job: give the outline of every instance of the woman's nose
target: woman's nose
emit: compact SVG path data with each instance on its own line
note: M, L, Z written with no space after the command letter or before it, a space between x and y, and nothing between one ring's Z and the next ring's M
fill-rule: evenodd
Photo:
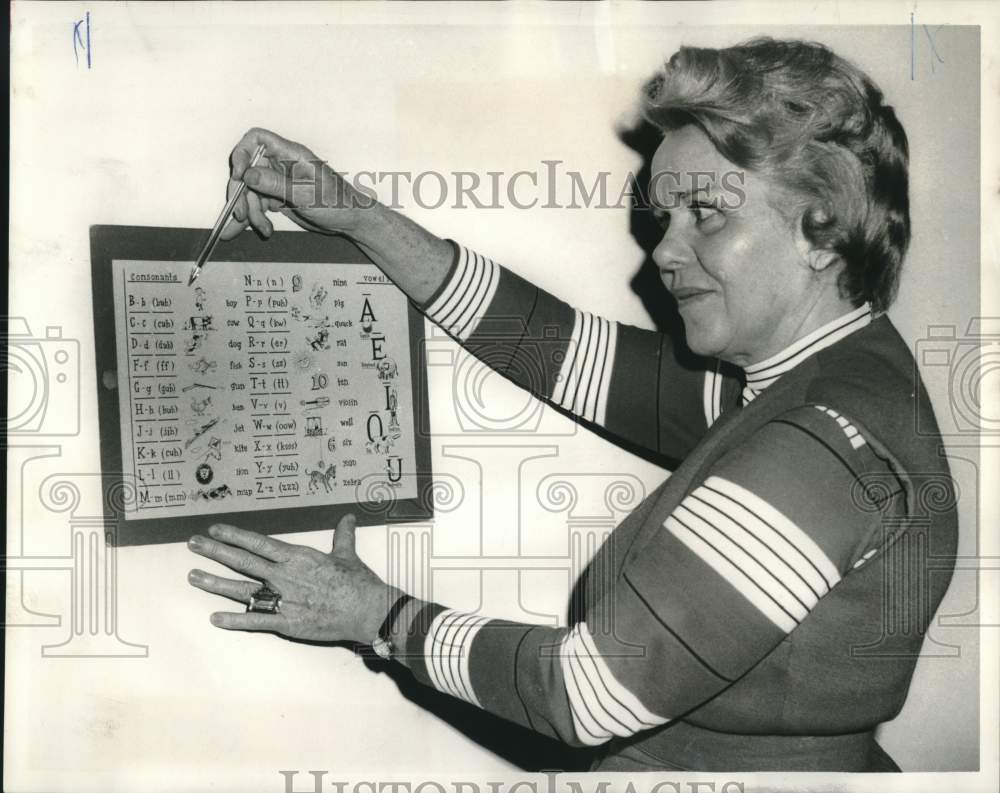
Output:
M668 229L664 234L660 242L653 251L652 257L659 270L663 273L675 271L685 266L692 256L690 246L686 244L677 230Z

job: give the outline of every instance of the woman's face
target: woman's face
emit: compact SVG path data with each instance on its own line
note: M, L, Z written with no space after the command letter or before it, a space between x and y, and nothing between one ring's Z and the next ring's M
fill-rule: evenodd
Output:
M718 357L742 366L761 361L780 351L798 336L803 304L808 301L809 271L802 239L772 205L779 206L780 195L763 175L737 167L722 156L699 127L689 125L666 134L653 159L650 192L656 216L664 230L664 236L652 255L666 287L675 297L685 328L688 345L697 354Z

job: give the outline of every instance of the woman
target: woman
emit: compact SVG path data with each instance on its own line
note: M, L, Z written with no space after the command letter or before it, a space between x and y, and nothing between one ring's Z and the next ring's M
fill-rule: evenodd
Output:
M874 727L899 713L927 624L950 579L897 564L916 543L937 559L955 554L956 517L950 506L921 524L910 520L918 493L929 479L951 488L938 439L914 434L914 415L930 407L907 348L883 313L892 302L909 237L906 134L870 78L820 45L763 38L724 50L682 48L646 88L646 117L663 130L648 191L664 236L652 255L683 319L687 346L705 361L699 370L676 363L670 338L579 312L474 251L441 239L356 192L305 148L262 130L250 130L233 152L231 189L241 179L251 188L225 233L230 238L249 225L270 235L269 211L281 211L309 230L349 235L427 314L471 349L488 340L489 318L521 316L526 338L510 342L512 360L530 338L560 339L539 383L526 381L515 366L504 373L551 403L614 435L684 463L614 531L587 573L583 618L567 629L517 624L414 600L382 582L355 556L352 519L341 521L330 556L223 525L191 541L193 550L267 584L282 595L280 611L257 584L191 571L197 587L252 605L247 614L214 614L213 623L227 629L270 630L301 638L372 643L381 655L394 657L428 685L569 744L604 747L595 767L604 770L899 770L873 739ZM250 154L263 142L268 163L248 168ZM729 377L718 361L739 366L739 377Z

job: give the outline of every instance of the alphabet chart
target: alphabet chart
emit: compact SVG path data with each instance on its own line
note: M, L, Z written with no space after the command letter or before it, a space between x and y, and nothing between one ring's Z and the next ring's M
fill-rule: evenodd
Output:
M235 525L245 525L247 516L292 509L414 499L419 495L411 308L405 295L372 264L358 261L209 261L193 285L188 284L191 260L111 258L111 268L121 472L133 484L120 512L125 522L227 515ZM266 253L269 244L254 241Z

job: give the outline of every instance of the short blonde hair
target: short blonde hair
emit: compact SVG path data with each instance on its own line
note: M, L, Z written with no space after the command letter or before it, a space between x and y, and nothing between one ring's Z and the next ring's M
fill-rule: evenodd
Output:
M884 311L893 302L910 234L908 191L908 145L905 131L877 85L866 74L821 44L796 40L778 40L764 37L723 49L682 47L644 87L643 108L646 118L665 132L692 123L700 127L723 156L738 166L766 174L794 197L795 221L801 215L802 230L815 247L835 252L845 264L839 280L840 291L857 306L868 300L876 311Z

